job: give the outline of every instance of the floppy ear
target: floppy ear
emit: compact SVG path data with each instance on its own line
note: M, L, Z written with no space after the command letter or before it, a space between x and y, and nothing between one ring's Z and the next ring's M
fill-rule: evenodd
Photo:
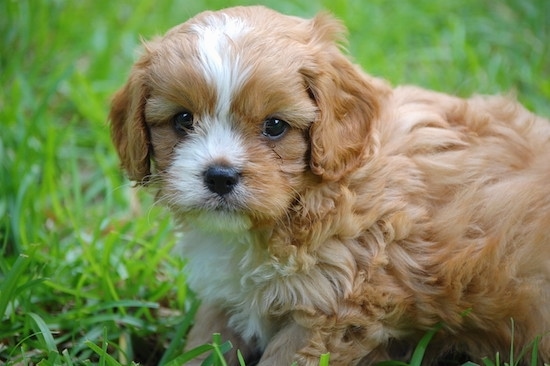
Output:
M144 110L147 92L143 75L145 66L143 63L139 63L134 66L128 81L115 95L112 101L109 117L111 125L111 137L119 155L123 169L127 172L129 178L135 181L139 184L145 184L150 174L150 161L151 149L149 133L145 120Z
M311 21L311 38L309 46L313 53L301 71L305 78L307 86L319 109L319 115L310 128L311 150L311 157L310 166L314 174L321 176L325 179L334 181L339 179L358 165L365 150L370 129L370 123L377 113L378 107L376 91L373 83L369 82L369 78L342 53L338 43L344 39L345 29L341 23L327 14L320 14Z

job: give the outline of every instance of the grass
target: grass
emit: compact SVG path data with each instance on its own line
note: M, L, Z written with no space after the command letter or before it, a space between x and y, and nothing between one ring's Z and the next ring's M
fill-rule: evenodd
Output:
M161 209L152 205L153 198L146 192L134 191L119 171L117 158L110 142L106 120L110 96L125 80L142 36L146 38L163 32L203 9L235 5L236 1L203 0L162 2L132 1L3 0L0 5L0 235L0 363L11 365L83 365L174 364L188 357L180 351L197 302L185 287L184 260L171 254L176 240L169 217ZM310 17L320 9L330 9L350 27L350 53L372 74L384 76L394 83L413 83L456 94L512 92L533 111L550 117L550 44L549 27L550 2L544 0L518 1L390 0L334 0L312 1L275 0L262 2L284 12ZM203 350L222 350L228 346L216 341Z

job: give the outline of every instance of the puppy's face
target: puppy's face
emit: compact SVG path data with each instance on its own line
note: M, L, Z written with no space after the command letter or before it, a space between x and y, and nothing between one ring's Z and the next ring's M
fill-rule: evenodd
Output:
M342 30L338 22L323 15L311 21L284 16L264 8L252 7L204 13L169 31L165 37L146 44L145 53L134 67L128 83L114 98L111 114L113 139L130 178L142 183L146 180L157 183L161 200L182 216L193 217L207 227L247 229L253 224L273 221L283 216L305 187L323 179L336 180L360 161L370 120L375 112L374 96L370 86L361 82L356 70L340 53L334 42Z

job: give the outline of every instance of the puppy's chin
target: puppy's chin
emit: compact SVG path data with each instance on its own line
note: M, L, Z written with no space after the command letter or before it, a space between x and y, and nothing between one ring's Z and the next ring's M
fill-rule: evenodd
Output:
M180 223L187 229L199 230L207 232L226 233L238 233L245 232L251 229L252 225L251 219L243 213L233 211L215 210L196 210L179 215Z

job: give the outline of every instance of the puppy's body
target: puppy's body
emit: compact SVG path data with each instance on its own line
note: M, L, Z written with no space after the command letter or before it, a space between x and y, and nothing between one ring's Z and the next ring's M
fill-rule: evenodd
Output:
M341 25L324 14L310 21L281 15L264 8L250 7L201 14L146 46L146 52L135 67L128 83L115 97L111 114L113 137L126 170L134 181L148 180L159 188L159 200L171 208L184 233L184 254L188 259L189 283L204 303L189 338L191 346L208 342L213 332L221 332L250 359L260 357L261 365L316 364L321 353L331 352L331 365L366 364L395 355L393 343L414 345L422 334L439 322L445 325L432 344L434 356L449 350L465 351L475 358L507 353L512 341L511 317L515 322L514 347L519 350L550 330L550 123L530 113L515 102L501 97L477 97L466 100L413 87L392 88L383 81L366 75L344 57L335 43L342 33ZM540 361L550 362L550 337L543 337L539 345Z

